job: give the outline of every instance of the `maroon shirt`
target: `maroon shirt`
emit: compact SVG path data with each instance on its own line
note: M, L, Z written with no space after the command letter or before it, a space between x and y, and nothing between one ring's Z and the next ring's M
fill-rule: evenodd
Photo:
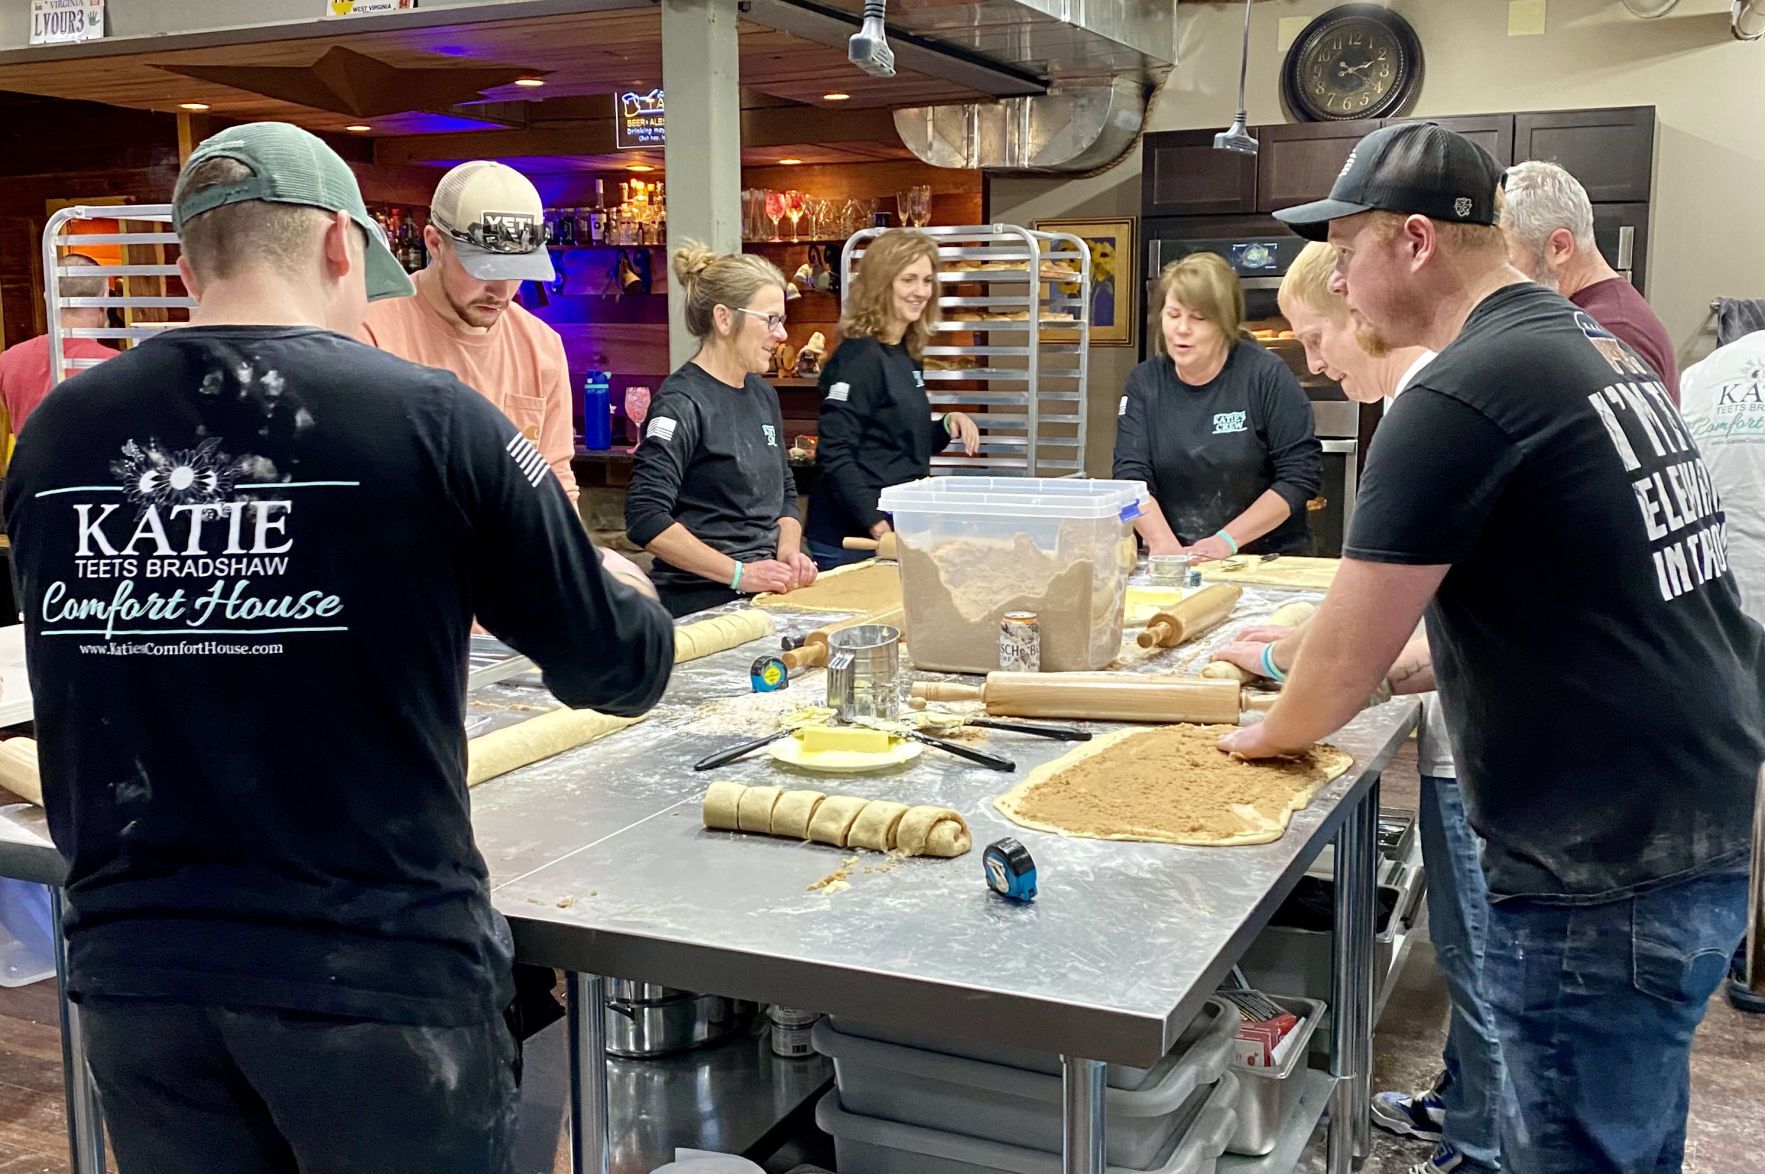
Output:
M1618 277L1594 283L1570 296L1570 300L1589 314L1602 326L1638 353L1660 376L1675 406L1679 404L1678 374L1672 345L1664 326L1643 297L1628 280Z

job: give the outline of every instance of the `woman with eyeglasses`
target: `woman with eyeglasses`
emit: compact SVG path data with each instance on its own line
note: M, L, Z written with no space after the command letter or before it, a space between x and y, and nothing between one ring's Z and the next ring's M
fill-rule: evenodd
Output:
M758 255L717 253L693 244L675 253L672 272L684 295L684 322L701 344L693 358L661 383L649 410L627 495L626 522L629 538L656 556L651 576L665 605L675 617L711 608L748 594L789 591L813 581L817 568L800 547L802 534L777 393L761 375L770 365L773 348L784 340L785 280L779 269Z
M807 534L810 553L822 571L870 557L868 552L842 549L846 537L880 538L891 530L891 520L877 508L881 489L930 475L931 457L959 438L969 456L978 450L979 434L975 423L963 413L933 414L925 387L923 355L938 325L937 245L928 234L900 229L884 232L866 247L849 291L840 328L842 341L820 379L821 401L817 461L822 474L809 508Z

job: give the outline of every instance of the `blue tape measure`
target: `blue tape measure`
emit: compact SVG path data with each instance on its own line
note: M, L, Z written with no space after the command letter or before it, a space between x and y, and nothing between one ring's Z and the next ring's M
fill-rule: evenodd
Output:
M750 667L750 678L752 687L755 692L768 692L782 690L789 685L789 673L781 657L768 655L757 658Z
M1027 849L1016 839L1007 837L989 845L983 853L983 865L989 886L1004 897L1026 903L1034 900L1037 893L1037 867Z

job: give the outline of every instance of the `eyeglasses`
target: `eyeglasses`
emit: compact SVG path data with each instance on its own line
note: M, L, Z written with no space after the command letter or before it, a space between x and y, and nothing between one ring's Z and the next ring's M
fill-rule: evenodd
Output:
M452 227L438 217L431 216L431 222L455 241L470 244L489 252L500 254L524 254L538 251L548 243L549 230L542 221L527 213L485 213L483 219L472 223L463 230Z
M735 311L756 317L761 318L766 322L769 332L775 333L784 329L786 325L786 317L781 314L763 314L759 311L737 307Z

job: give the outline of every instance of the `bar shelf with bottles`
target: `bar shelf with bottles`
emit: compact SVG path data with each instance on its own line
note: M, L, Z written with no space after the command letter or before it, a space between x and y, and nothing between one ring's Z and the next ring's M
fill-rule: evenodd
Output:
M428 265L428 254L423 238L423 228L429 221L429 207L421 205L392 205L370 204L368 208L369 213L386 233L394 254L408 272L414 273Z

